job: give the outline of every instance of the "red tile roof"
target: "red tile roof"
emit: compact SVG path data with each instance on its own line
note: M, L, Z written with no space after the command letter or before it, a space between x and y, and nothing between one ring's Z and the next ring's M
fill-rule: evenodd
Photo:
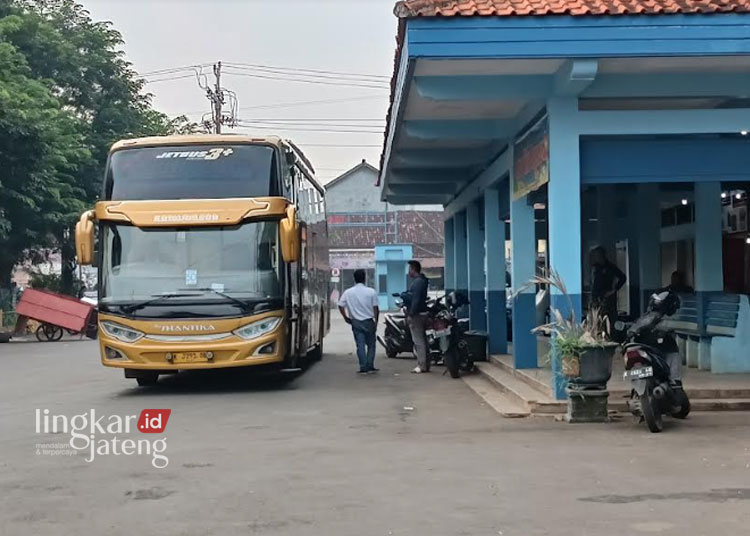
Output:
M447 17L458 16L525 16L570 15L574 16L595 15L683 14L710 13L750 12L750 0L406 0L396 3L395 14L401 18L443 16Z

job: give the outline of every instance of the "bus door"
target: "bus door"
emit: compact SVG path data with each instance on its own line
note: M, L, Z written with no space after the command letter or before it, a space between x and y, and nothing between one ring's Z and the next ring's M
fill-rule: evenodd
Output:
M301 247L299 263L299 312L298 330L299 330L297 346L298 352L297 356L304 357L309 347L310 303L310 277L309 268L308 228L306 223L300 221Z

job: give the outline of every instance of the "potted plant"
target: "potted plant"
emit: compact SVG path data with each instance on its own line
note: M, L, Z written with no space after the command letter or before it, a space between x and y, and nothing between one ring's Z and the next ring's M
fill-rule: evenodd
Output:
M551 337L551 360L557 360L560 366L556 368L566 377L570 387L576 390L595 389L604 389L611 376L613 357L617 344L610 340L608 321L597 308L590 308L584 318L579 319L564 282L556 271L552 270L535 277L526 284L518 293L533 286L545 286L557 288L567 303L566 313L555 307L550 307L550 322L534 329L532 333L543 333Z

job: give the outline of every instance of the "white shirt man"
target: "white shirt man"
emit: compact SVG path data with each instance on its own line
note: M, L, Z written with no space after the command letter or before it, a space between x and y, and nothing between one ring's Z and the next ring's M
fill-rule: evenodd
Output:
M374 366L376 347L376 333L379 316L378 298L375 290L365 285L365 270L356 270L354 274L355 285L344 292L338 303L339 310L345 321L351 325L356 345L360 369L358 374L366 374L379 371Z

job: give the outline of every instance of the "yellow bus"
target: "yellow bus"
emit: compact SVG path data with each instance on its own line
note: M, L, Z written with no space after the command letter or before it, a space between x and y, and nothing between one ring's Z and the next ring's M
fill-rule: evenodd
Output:
M76 247L79 264L98 266L100 351L103 366L125 369L125 378L135 378L139 385L154 385L160 375L187 370L235 367L254 367L297 371L305 359L321 359L324 338L330 327L328 244L324 190L315 180L313 167L294 144L279 138L226 135L192 135L121 140L112 147L106 168L101 199L76 225Z

